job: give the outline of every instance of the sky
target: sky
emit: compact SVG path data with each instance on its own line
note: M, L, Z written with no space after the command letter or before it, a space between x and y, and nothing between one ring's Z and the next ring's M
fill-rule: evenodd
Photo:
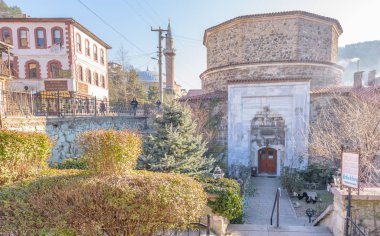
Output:
M344 32L339 40L339 45L343 46L347 44L373 40L380 40L379 14L380 6L380 0L240 0L65 0L61 1L47 0L5 0L8 5L17 5L28 15L35 17L72 17L113 47L109 52L109 60L119 62L118 52L122 47L127 51L129 64L140 70L146 70L148 65L150 70L158 70L157 61L151 58L156 56L158 41L157 32L151 32L151 26L155 28L159 27L166 28L170 18L176 51L175 66L175 80L186 89L192 89L201 88L201 82L199 76L206 68L206 49L202 44L204 30L215 25L235 17L243 15L283 11L302 10L334 18L340 21ZM106 24L79 2L81 1L106 22Z

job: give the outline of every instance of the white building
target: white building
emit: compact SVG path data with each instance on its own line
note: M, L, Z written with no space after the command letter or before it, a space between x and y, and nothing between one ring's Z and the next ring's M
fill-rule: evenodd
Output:
M108 74L107 49L111 49L111 47L79 23L70 18L0 18L0 36L1 40L14 46L12 52L14 55L12 62L12 72L17 79L13 80L11 85L11 89L17 91L29 91L36 92L47 91L47 93L57 91L68 91L70 95L95 96L100 99L108 100Z

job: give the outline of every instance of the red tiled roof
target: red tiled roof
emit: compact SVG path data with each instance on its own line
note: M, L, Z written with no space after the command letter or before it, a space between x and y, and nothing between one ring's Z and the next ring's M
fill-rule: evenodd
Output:
M324 88L314 89L310 91L310 95L315 95L334 94L340 94L344 93L362 98L363 99L370 100L380 104L380 86L370 86L358 88L355 88L351 86L341 86L339 87L334 87Z
M215 92L200 94L192 96L187 96L189 95L179 98L179 101L183 102L184 101L188 101L205 100L212 99L214 98L227 99L228 95L227 91L215 91Z
M203 90L201 89L189 89L189 90L185 97L189 97L201 95L203 94Z

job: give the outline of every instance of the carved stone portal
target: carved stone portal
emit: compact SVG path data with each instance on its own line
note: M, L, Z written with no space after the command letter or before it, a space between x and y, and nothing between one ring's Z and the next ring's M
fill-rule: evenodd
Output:
M253 146L264 147L262 146L281 145L285 145L285 121L280 114L274 112L268 107L264 107L262 111L258 112L253 119L251 125L251 144L256 144Z

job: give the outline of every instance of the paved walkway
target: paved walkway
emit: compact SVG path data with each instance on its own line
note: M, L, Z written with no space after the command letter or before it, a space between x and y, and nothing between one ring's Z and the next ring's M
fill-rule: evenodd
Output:
M270 219L273 206L275 198L276 191L279 187L282 189L280 179L273 177L254 177L252 181L256 190L254 195L249 201L249 208L247 212L245 224L264 225L270 225ZM300 226L309 225L305 219L301 219L297 218L297 217L286 190L281 191L280 206L280 226ZM277 224L276 223L276 209L273 218L273 225Z

